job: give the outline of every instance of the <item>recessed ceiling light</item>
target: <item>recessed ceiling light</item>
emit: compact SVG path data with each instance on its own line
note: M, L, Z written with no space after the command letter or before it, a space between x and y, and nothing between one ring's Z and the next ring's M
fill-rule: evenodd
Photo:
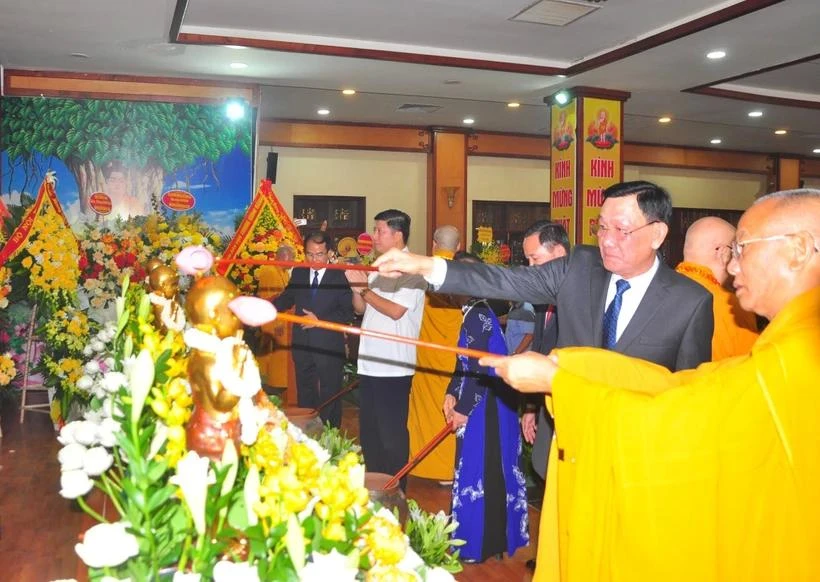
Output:
M759 110L755 110L748 112L747 116L755 118L764 116L763 115L763 111Z
M345 89L341 92L345 95L352 95L356 94L356 90L354 89Z
M230 68L235 69L244 69L248 67L249 66L245 63L237 62L232 62L234 63L230 63Z
M722 142L721 138L714 138L710 140L710 143L713 144L718 145L716 144L721 144Z
M520 107L520 103L518 102L511 102L507 103L507 105L508 108L518 108Z
M70 56L74 58L83 59L88 59L90 58L88 54L83 53L79 52L72 52L74 53L70 53Z
M813 153L818 154L820 154L820 148L815 148L814 150L813 148Z
M724 58L726 56L726 52L722 50L714 50L707 53L706 57L709 59L715 60Z
M658 120L658 122L663 124L672 122L671 121L671 117L665 116L664 117L660 117Z
M774 131L774 133L777 135L783 135L787 134L787 130L783 129L779 129Z
M245 46L235 45L225 45L225 49L226 48L234 50L243 50L249 48Z
M473 124L476 121L472 118L467 117L469 118L464 118L463 121L464 124L469 125Z
M567 75L561 74L557 75L558 78L567 78Z
M461 81L452 79L448 80L445 80L443 83L446 85L457 85L461 84Z
M326 108L321 108L317 110L317 114L320 115L328 115L330 114L330 110Z

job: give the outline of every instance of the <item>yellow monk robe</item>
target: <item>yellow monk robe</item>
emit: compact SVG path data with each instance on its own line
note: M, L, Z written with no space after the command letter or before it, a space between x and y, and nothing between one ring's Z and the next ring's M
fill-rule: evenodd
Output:
M747 354L758 337L756 318L754 314L741 308L734 292L726 289L718 282L709 268L692 262L682 262L677 266L676 271L690 278L708 290L713 296L714 330L712 345L712 361L718 361L730 357Z
M558 455L564 460L549 464L550 475L557 468L557 486L547 497L541 523L536 581L559 579L558 562L544 559L555 555L553 544L560 538L560 579L565 582L616 581L820 581L820 389L820 291L819 287L794 299L772 320L748 354L674 374L659 366L611 352L581 348L558 350L561 369L554 378L552 402L555 412Z
M274 321L262 326L262 354L257 359L261 376L267 385L278 388L288 388L288 367L291 355L289 350L290 340L290 331L286 322ZM257 269L258 289L259 297L270 300L282 293L289 281L290 275L288 270L280 267L266 265Z
M439 350L417 347L417 366L412 382L409 404L408 425L411 458L424 447L445 425L442 407L447 388L455 368L456 354ZM461 308L450 303L447 296L427 293L419 337L420 340L451 346L457 346L462 320ZM412 470L411 475L432 479L449 481L453 479L455 455L455 437L451 433ZM435 255L450 259L453 252L437 251Z

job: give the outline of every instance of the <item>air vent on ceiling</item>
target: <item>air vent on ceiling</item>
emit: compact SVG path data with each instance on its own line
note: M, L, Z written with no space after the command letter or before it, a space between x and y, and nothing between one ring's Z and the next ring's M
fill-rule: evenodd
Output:
M406 103L397 108L397 112L408 113L433 113L443 108L442 107L433 105L419 104Z
M559 0L540 0L509 19L515 21L557 26L564 26L598 9L605 0L577 0L573 1Z

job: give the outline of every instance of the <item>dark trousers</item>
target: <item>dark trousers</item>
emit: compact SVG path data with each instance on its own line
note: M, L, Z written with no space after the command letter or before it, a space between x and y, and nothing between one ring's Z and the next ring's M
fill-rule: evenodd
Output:
M359 376L360 418L360 441L367 471L394 475L409 461L409 435L407 427L409 400L412 376L385 377ZM402 489L406 491L406 477L399 482Z
M299 407L316 408L340 391L342 387L344 359L343 354L327 351L323 351L319 348L306 348L294 346L293 355L297 387L297 403ZM329 423L333 426L340 427L342 416L342 404L340 398L319 411L323 423Z

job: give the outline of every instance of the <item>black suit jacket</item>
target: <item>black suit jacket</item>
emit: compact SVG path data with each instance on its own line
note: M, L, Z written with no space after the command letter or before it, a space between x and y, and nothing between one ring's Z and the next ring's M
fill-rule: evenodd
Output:
M611 273L605 270L598 247L576 246L569 256L554 260L540 266L508 268L482 264L449 262L446 279L438 292L467 294L542 304L555 304L560 318L557 347L576 346L603 347L602 333L604 306ZM660 364L673 371L692 368L711 359L711 340L714 326L711 294L698 284L661 263L636 312L614 347L614 351Z
M286 288L273 302L277 310L284 311L296 305L296 315L304 315L305 308L315 314L319 319L348 325L353 321L352 291L343 271L326 269L314 298L310 288L310 268L294 268L289 282ZM318 328L304 329L299 325L293 325L292 342L295 348L313 348L326 352L344 353L344 335L338 332Z

